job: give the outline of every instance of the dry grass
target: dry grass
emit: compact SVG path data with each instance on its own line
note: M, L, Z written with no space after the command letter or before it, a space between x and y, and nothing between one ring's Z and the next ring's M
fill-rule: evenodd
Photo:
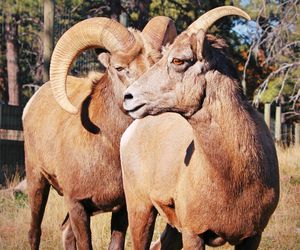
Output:
M265 230L261 244L260 249L267 250L271 249L292 250L300 249L300 147L284 150L278 147L278 153L280 165L281 179L281 196L279 205L271 219L268 226ZM27 233L29 225L30 213L26 196L22 195L15 197L9 192L2 190L0 193L0 249L10 250L25 249L29 249L27 241ZM42 227L43 233L41 243L41 249L62 249L60 230L60 225L64 218L66 210L62 197L58 196L54 190L51 190ZM110 213L99 215L92 217L92 224L93 244L95 249L107 249L110 238ZM164 226L164 222L158 217L154 238L157 239ZM8 183L9 187L15 186L19 178L16 178ZM130 249L130 237L128 236L126 245L126 249ZM218 249L231 249L232 247L226 245Z

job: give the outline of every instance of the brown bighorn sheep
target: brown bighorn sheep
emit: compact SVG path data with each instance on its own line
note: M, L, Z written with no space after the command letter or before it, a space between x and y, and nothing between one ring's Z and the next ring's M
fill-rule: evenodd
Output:
M123 249L128 222L123 188L119 155L119 143L121 135L133 120L121 111L122 94L126 87L159 59L162 46L173 41L176 35L176 30L172 21L165 17L156 17L149 22L142 32L131 29L127 29L115 21L105 18L93 18L80 22L67 31L59 40L52 55L50 71L50 81L44 84L29 102L25 109L23 118L26 160L26 172L31 213L31 221L29 235L31 249L38 249L41 235L41 224L48 196L50 186L54 187L60 194L64 195L69 211L63 226L63 235L64 247L68 249L92 249L90 230L90 216L98 212L112 211L110 249ZM71 64L76 56L85 49L98 47L106 50L110 53L102 53L99 58L107 68L104 74L84 79L66 76Z
M130 229L133 241L134 249L146 249L150 244L157 211L172 225L181 231L184 249L204 249L206 245L219 246L226 242L235 245L235 249L257 249L264 229L278 202L279 194L279 180L277 156L273 141L267 127L261 117L248 103L242 92L233 67L224 54L224 42L205 35L208 28L222 16L235 14L248 18L246 13L234 7L223 7L209 11L192 24L186 31L179 35L157 63L126 90L124 97L124 107L133 118L141 118L149 114L154 115L168 111L179 113L187 118L174 113L166 113L134 121L122 136L120 148L124 187L128 212Z

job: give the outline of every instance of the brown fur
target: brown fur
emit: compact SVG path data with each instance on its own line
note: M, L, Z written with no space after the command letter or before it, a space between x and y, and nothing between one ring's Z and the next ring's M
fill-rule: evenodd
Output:
M62 226L63 234L63 244L66 249L92 249L90 226L90 217L93 213L112 211L111 238L109 249L124 249L125 235L128 223L122 180L119 155L119 142L122 134L132 120L120 108L123 90L127 86L150 67L153 63L153 55L158 55L159 51L153 51L151 44L143 38L143 33L133 30L131 31L137 40L131 51L123 52L116 51L106 55L107 63L107 71L102 75L94 75L89 78L82 78L68 77L66 87L68 97L75 106L81 109L81 114L72 115L64 111L56 102L51 91L50 82L45 83L34 96L27 106L23 118L25 143L26 169L28 188L32 219L29 234L31 249L38 249L41 235L41 224L50 186L54 187L65 199L69 212ZM121 66L125 68L119 73L115 68Z
M154 115L168 111L178 112L187 118L188 122L178 114L167 113L134 121L124 134L121 141L121 156L124 185L128 207L130 229L132 234L134 249L141 249L148 245L152 235L149 222L154 220L151 211L155 208L168 222L182 232L183 249L204 249L205 244L216 246L223 244L227 241L238 249L257 249L262 233L277 205L279 197L279 179L277 158L273 140L262 118L248 103L241 90L240 84L236 79L236 74L231 63L227 59L223 50L223 42L200 32L190 37L185 33L179 36L164 54L163 58L137 81L126 90L124 106L135 119L149 114ZM172 65L173 57L195 62L190 64Z

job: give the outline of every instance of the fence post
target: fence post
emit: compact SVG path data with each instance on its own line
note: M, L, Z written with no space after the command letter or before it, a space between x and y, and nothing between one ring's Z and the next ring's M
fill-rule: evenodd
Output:
M300 123L295 123L295 144L296 146L300 146Z
M269 129L270 129L270 125L271 113L271 104L269 103L265 103L264 108L264 118L265 122Z
M119 17L120 21L120 22L123 26L128 27L128 17L126 13L124 12L122 12Z
M54 29L53 31L54 23L54 13L55 7L54 0L44 0L44 61L43 78L43 82L45 82L49 80L49 74L50 60L54 45Z
M0 104L0 128L2 128L2 108L3 104L1 102Z
M281 140L281 106L276 106L275 123L275 140L276 142L280 142Z

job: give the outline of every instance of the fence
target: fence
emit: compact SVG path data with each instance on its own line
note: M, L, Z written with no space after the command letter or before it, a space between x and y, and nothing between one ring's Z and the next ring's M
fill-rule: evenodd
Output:
M293 120L289 121L288 122L285 118L285 113L282 113L282 107L280 106L271 106L271 104L265 104L264 107L264 119L266 123L270 130L275 142L284 146L289 146L294 144L299 145L300 145L300 123L294 122Z
M42 65L43 61L43 57L41 57L43 43L42 32L32 32L29 25L21 28L20 36L18 40L20 48L19 61L24 67L20 67L19 78L19 83L21 91L20 103L19 107L2 104L0 99L0 186L2 185L15 174L17 170L21 176L24 175L24 144L21 119L23 108L28 100L28 97L34 93L42 83L41 78L37 73L38 69L35 65ZM95 50L87 50L78 57L70 70L72 75L84 75L92 70L99 71L103 70L98 60ZM75 21L72 17L74 8L60 6L60 9L55 8L54 39L55 43L64 32L73 25ZM5 21L6 10L3 3L0 4L0 20L3 20L0 24L0 59L4 52L6 47L5 34ZM44 11L43 10L43 1L37 1L36 16L30 20L43 20ZM6 81L6 77L3 77L3 70L6 66L6 60L0 60L0 78ZM21 13L27 13L32 6L22 4L18 11ZM3 84L7 87L7 81ZM82 16L82 20L87 17ZM2 98L5 103L7 100ZM0 86L0 95L1 93L1 84Z
M21 118L23 109L20 107L0 104L0 185L5 183L6 179L10 179L17 171L22 177L24 174L24 144Z

